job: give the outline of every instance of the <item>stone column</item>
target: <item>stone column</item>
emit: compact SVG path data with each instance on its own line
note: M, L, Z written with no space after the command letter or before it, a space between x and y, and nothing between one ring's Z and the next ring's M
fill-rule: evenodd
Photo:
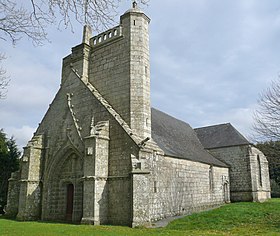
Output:
M85 138L85 149L86 147L84 162L84 183L83 206L83 213L82 224L92 224L96 225L103 224L107 222L108 209L108 188L107 184L108 172L109 141L109 121L102 121L97 124L92 132L90 136Z

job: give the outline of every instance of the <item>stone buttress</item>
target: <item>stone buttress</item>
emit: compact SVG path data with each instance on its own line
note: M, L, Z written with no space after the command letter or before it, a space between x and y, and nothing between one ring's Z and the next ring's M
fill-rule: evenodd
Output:
M247 157L249 162L248 164L248 168L250 171L251 182L252 188L252 200L258 202L262 202L270 198L271 198L271 192L269 174L268 162L264 154L254 146L250 146L248 149L248 153Z
M21 168L20 177L19 184L20 182L19 195L19 199L18 208L17 219L22 220L36 220L40 218L41 208L41 173L42 169L41 163L44 151L43 146L43 137L40 135L36 136L35 135L25 148L21 161Z
M108 182L107 184L108 176L108 170L109 140L109 122L100 122L93 128L89 137L85 137L85 146L84 169L84 174L83 209L83 214L82 223L87 224L92 224L96 225L108 223Z

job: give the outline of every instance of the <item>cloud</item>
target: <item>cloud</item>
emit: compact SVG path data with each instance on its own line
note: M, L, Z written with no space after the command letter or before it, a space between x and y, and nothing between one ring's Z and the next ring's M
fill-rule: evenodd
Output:
M4 132L8 134L9 137L14 137L19 148L20 149L27 145L27 141L31 139L32 136L36 129L34 128L36 127L25 126L21 126L23 127L6 127L4 130Z
M224 2L220 1L198 1L194 2L188 1L184 2L180 1L170 2L166 1L159 4L163 11L157 11L152 18L151 31L157 31L151 34L151 40L159 42L151 47L152 75L152 100L153 106L157 107L196 126L227 122L235 123L246 135L251 132L252 110L260 92L269 85L270 81L276 78L279 70L280 58L277 52L280 46L276 41L279 37L279 15L280 3L276 1L267 2L245 1Z

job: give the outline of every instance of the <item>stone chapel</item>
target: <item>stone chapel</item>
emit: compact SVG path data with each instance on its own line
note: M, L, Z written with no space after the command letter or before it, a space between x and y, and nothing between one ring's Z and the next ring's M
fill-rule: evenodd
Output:
M135 4L121 16L119 25L92 38L90 28L85 25L82 43L72 48L72 53L63 59L61 85L55 97L38 128L24 150L19 171L12 174L9 183L7 214L22 220L45 220L74 222L97 225L103 224L126 225L130 226L147 225L162 218L205 210L233 201L263 201L270 197L270 189L267 160L264 155L249 142L233 127L229 124L200 128L195 130L188 124L151 107L150 100L149 27L150 20Z

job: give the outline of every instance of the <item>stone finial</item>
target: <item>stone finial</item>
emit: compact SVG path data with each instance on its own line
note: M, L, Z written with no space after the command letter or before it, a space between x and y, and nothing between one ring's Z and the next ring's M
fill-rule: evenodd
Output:
M83 31L83 38L82 43L84 43L90 45L90 39L92 35L92 30L90 26L89 25L85 25Z
M135 1L134 0L132 4L133 8L136 8L137 6L137 2Z

